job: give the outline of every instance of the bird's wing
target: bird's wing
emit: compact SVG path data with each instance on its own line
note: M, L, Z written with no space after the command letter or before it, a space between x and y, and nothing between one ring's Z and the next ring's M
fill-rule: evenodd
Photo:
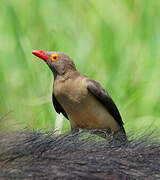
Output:
M60 114L61 113L68 119L69 119L67 114L64 110L62 106L61 106L57 100L54 95L54 93L52 93L52 100L54 107L56 111L56 112Z
M94 80L87 78L86 81L86 85L89 92L95 97L96 97L99 102L101 102L112 116L118 123L122 128L123 126L123 122L118 109L117 108L115 104L109 95L105 90L99 83Z

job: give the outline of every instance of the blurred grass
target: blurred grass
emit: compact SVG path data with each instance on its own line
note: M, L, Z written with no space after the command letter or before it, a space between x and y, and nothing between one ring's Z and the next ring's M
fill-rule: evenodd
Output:
M141 127L159 127L160 116L160 21L160 1L138 0L115 0L111 1L107 0L96 1L92 0L81 0L77 1L71 0L5 0L1 0L0 13L0 83L0 112L1 116L12 111L7 117L17 124L16 128L28 126L33 129L53 129L55 121L56 114L53 109L51 100L52 84L52 75L47 66L31 54L33 49L50 50L54 50L64 52L73 58L78 68L81 72L98 81L104 86L115 101L122 115L126 130L134 129L135 130ZM6 127L10 128L10 121L5 120L0 129ZM65 131L69 129L69 125L66 119L62 130Z

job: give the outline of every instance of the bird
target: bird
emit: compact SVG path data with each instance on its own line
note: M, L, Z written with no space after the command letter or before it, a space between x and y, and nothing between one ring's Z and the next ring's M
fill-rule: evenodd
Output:
M38 57L44 61L48 66L52 72L54 77L53 89L52 94L52 99L53 105L57 113L62 113L65 118L69 120L71 127L71 132L74 134L80 130L80 129L95 130L95 134L99 136L107 139L107 141L111 141L115 139L121 142L123 142L127 140L126 132L123 126L124 124L121 117L120 113L117 107L112 99L106 90L102 87L100 83L94 80L79 72L76 67L72 59L67 55L63 53L54 51L49 51L33 50L32 54Z

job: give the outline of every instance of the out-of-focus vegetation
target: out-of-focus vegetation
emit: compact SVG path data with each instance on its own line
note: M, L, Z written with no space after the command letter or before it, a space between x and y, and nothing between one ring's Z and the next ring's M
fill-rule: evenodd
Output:
M99 1L93 0L10 0L1 0L0 11L0 114L2 116L11 111L6 118L12 120L17 126L26 127L37 129L43 128L50 129L54 128L56 114L53 109L51 100L52 82L52 74L44 62L33 56L31 53L33 49L48 50L54 50L64 52L73 58L79 71L100 82L114 99L122 115L126 130L139 128L145 126L159 127L160 115L160 1L140 0L103 0ZM9 127L11 121L4 120L0 128ZM63 124L65 130L69 127L66 119Z

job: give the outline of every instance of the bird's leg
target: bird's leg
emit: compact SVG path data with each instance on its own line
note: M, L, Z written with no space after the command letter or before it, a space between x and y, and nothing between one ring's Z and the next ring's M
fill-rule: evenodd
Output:
M100 137L105 138L106 138L105 132L101 130L97 129L98 130L92 130L94 131L89 133L94 134Z
M107 142L107 144L112 145L120 145L125 143L128 142L127 137L125 133L123 128L121 128L116 132L112 132L111 129L107 129L105 130L105 134Z
M113 136L112 132L110 128L104 130L105 138L107 142L107 144L111 144L113 141Z
M79 132L79 128L75 127L72 127L71 125L71 131L72 135L77 134Z
M125 142L123 143L128 142L128 140L126 134L124 133L124 129L122 128L121 127L118 131L113 134L113 138L116 143L122 143Z
M79 128L71 126L71 131L74 143L76 143L78 140L78 136Z
M70 120L71 130L72 135L74 135L78 134L79 130L79 129L74 121Z
M98 129L97 129L90 133L92 134L96 134L96 135L105 139L106 139L106 140L109 145L111 141L112 143L113 136L111 130L112 129L107 128L109 129L100 129L102 130Z

